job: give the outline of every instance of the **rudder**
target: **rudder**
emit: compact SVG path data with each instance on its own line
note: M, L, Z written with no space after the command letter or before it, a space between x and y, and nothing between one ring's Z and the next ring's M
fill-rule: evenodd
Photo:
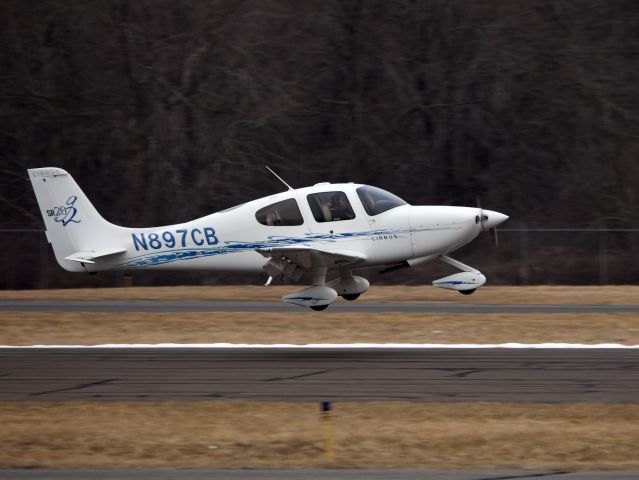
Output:
M44 222L48 241L52 246L58 263L65 269L69 271L85 271L81 262L66 258L82 252L89 252L112 245L106 245L114 230L120 228L106 221L97 211L70 174L61 168L49 167L28 170L29 175Z

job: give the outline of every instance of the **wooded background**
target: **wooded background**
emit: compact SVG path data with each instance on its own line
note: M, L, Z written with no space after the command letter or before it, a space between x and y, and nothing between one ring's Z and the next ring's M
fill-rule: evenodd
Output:
M327 0L316 1L226 0L37 0L3 0L0 4L0 229L41 228L42 224L26 173L28 167L57 166L68 169L106 219L118 224L138 227L180 222L281 190L262 165L270 165L296 188L322 181L356 181L386 188L413 204L475 205L479 196L484 207L511 215L504 228L535 227L639 228L639 3L635 0ZM595 283L601 280L599 253L606 252L606 282L636 282L639 232L608 235L603 245L601 234L528 234L526 275L522 277L523 241L518 232L502 232L499 251L482 238L457 256L488 273L490 283L548 282ZM114 285L121 280L115 273L92 277L68 274L54 265L40 232L4 232L0 232L1 288ZM238 278L205 274L136 273L136 284L211 283ZM374 279L378 281L431 281L438 270L426 268Z

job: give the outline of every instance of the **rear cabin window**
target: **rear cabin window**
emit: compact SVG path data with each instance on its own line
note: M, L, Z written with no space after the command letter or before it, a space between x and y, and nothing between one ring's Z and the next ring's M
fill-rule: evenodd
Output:
M269 226L297 226L303 224L303 219L297 203L295 199L291 198L286 200L275 203L261 209L256 212L256 218L259 223Z
M355 218L355 214L345 193L338 191L332 192L325 192L314 194L309 194L307 197L310 208L314 217L317 222L326 222L350 220Z
M408 205L405 201L393 194L377 187L365 186L357 188L357 193L368 215L374 216L382 213L386 211L403 205Z

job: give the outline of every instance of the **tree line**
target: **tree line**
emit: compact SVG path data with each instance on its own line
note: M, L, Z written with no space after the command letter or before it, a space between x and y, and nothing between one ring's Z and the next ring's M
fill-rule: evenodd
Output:
M509 227L639 227L639 5L633 0L423 0L333 0L298 2L279 0L94 0L78 2L8 0L0 3L0 148L2 174L0 229L42 227L26 168L57 165L70 171L105 218L120 225L143 226L180 222L278 191L279 187L262 166L268 164L296 188L322 181L354 181L383 187L416 204L481 205L510 214ZM597 272L589 267L600 247L598 234L578 237L529 237L529 282L596 283ZM0 238L6 277L0 280L0 288L87 285L88 279L62 273L52 264L43 274L42 262L52 263L41 234L2 232ZM477 258L503 283L520 283L521 242L517 234L504 234L498 253L484 240L467 250L465 260ZM637 235L612 235L606 242L608 266L624 270L610 281L631 282L636 277ZM148 274L140 277L142 283L235 281L229 276ZM89 280L92 285L117 283L118 277L108 275ZM432 278L432 270L410 274L412 282ZM561 258L570 266L559 273L556 258ZM406 281L406 275L391 275L389 281Z

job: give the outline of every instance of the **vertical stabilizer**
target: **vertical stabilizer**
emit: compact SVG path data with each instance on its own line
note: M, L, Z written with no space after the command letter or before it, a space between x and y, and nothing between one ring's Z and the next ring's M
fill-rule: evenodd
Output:
M53 249L58 263L68 271L84 271L83 265L77 260L70 260L66 257L72 257L80 252L88 252L97 251L106 247L114 247L115 231L120 228L104 220L71 176L65 170L53 167L28 170L29 175L45 225L47 238Z

